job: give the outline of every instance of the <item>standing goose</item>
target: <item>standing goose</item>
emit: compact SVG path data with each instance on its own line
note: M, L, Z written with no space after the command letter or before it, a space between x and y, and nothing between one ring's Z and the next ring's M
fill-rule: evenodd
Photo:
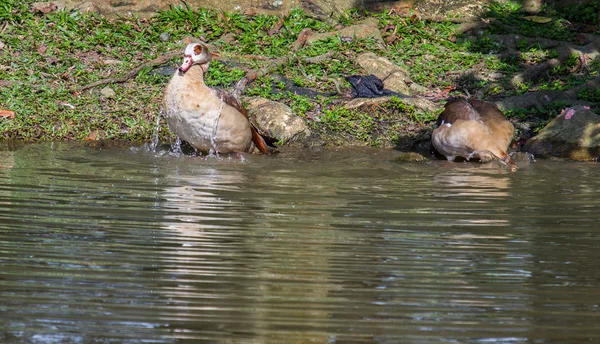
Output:
M270 154L271 150L265 141L251 124L248 118L247 111L234 96L224 91L213 89L204 84L204 75L208 69L212 56L207 47L200 43L191 43L186 47L183 62L166 87L163 102L165 117L169 126L174 133L200 151L205 152L214 151L218 153L243 152L252 152L256 148L266 154Z
M456 157L461 157L467 160L474 158L479 159L482 163L496 159L509 167L512 172L516 171L517 167L506 152L515 132L514 126L509 122L501 111L496 106L486 102L473 99L456 98L449 101L438 118L437 123L438 127L432 132L432 144L436 152L444 156L452 162Z

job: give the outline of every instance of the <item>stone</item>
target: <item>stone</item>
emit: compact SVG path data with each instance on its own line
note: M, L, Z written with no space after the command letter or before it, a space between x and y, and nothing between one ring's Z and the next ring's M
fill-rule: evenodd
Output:
M410 95L412 93L410 88L406 82L406 74L399 72L394 72L383 81L384 89L385 89L406 95Z
M162 33L161 33L159 37L161 41L166 42L170 40L171 35L169 33L165 32L164 32Z
M399 73L406 81L410 81L410 77L408 71L397 65L385 58L377 55L371 52L367 52L357 56L356 61L366 72L368 74L372 74L384 81L391 75L395 73Z
M357 98L353 99L345 104L343 108L350 109L355 109L359 108L366 107L383 104L389 101L393 97L387 96L382 97L374 98ZM439 110L441 106L439 106L427 99L418 97L408 97L406 98L402 98L402 102L408 105L411 105L420 110L426 112L434 112Z
M537 156L548 157L559 157L582 161L594 160L600 156L600 116L590 111L588 107L582 106L574 106L576 107L566 109L543 128L537 135L526 142L524 150Z
M429 89L419 84L412 82L410 85L411 94L422 94L429 93L430 91Z
M344 108L349 109L355 109L363 107L367 107L375 105L379 105L387 102L393 97L389 96L383 96L385 97L371 98L356 98L351 100L344 105Z
M272 138L282 143L286 143L292 141L310 136L311 133L303 119L292 112L291 108L284 104L259 97L249 99L247 108L252 122L260 133L264 135Z
M40 12L46 14L55 11L61 10L65 8L64 4L60 2L36 2L31 5L31 9L35 12Z
M380 31L378 28L378 22L377 18L369 18L358 24L341 29L336 31L324 33L316 33L309 36L306 41L307 44L311 44L317 41L332 37L339 36L343 38L357 38L361 39L368 38L374 38L382 48L385 44Z
M366 74L372 74L383 80L384 88L386 89L406 95L411 95L417 93L415 90L421 91L420 93L425 93L422 89L427 90L423 87L412 83L409 72L403 68L397 65L385 58L377 55L371 52L360 54L355 61L365 70Z
M104 87L100 92L102 95L103 96L108 99L114 98L116 97L116 93L115 92L112 88L108 87Z
M408 98L404 98L403 97L402 102L408 105L411 105L420 110L426 112L435 112L439 110L440 110L441 106L425 98L417 97L410 97Z
M421 154L414 152L402 152L392 161L400 163L408 163L423 162L429 159Z

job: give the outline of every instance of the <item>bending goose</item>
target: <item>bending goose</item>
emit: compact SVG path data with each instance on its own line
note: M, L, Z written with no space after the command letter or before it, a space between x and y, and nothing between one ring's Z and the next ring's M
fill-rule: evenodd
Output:
M439 116L437 122L438 127L432 132L432 145L437 153L441 154L451 161L457 157L461 157L467 160L474 158L478 159L482 162L486 162L496 158L509 167L512 172L516 171L517 167L506 152L515 132L514 126L509 122L501 111L496 106L486 102L473 99L456 98L448 101L443 112Z
M251 152L256 148L266 154L270 154L271 149L249 121L246 110L234 96L224 91L213 89L204 84L204 75L208 69L212 56L207 47L200 43L191 43L186 47L183 62L166 87L163 102L165 117L169 126L182 140L186 141L197 149L204 152L215 151L219 153L242 152Z

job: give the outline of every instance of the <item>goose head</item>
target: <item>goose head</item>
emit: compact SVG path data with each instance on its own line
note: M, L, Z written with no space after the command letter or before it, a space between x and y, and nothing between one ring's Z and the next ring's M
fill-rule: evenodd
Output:
M212 55L204 44L200 43L190 43L186 47L184 55L184 61L178 70L180 74L184 74L186 72L194 65L199 65L205 73L208 68L209 64L212 59Z

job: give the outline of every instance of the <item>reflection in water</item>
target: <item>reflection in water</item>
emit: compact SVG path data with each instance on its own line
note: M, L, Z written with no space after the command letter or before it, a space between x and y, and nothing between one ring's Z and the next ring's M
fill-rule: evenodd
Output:
M493 164L448 164L439 160L416 165L394 163L394 152L381 150L356 150L285 152L275 157L249 156L244 160L233 158L193 158L125 149L94 150L74 145L33 145L0 157L0 165L13 165L0 173L0 343L178 343L182 342L239 343L497 343L540 343L598 341L596 320L600 301L596 297L600 276L596 218L600 205L595 201L600 182L593 165L540 161L512 174Z
M273 228L268 221L261 221L256 219L288 219L285 214L270 212L267 207L277 203L273 198L258 199L246 196L254 194L253 188L246 187L252 177L238 170L218 169L212 165L188 175L179 173L168 177L169 186L165 191L163 208L170 210L164 217L164 228L176 232L172 239L180 242L181 247L169 254L170 267L163 270L176 276L181 276L183 281L173 290L165 290L165 297L174 300L192 300L178 303L178 315L183 318L199 318L196 324L206 336L211 332L218 333L214 339L222 338L222 333L236 333L235 338L260 342L304 342L308 339L325 343L328 335L310 330L312 324L318 327L326 323L328 313L319 307L312 307L309 302L300 307L293 307L294 303L303 298L322 300L326 298L329 286L326 278L323 253L318 250L298 251L294 242L288 243L288 235L293 234L294 229ZM289 337L288 331L297 332L302 339L297 341ZM212 316L206 318L198 317L198 311L213 312ZM283 178L278 178L275 184L282 186L288 182ZM310 280L312 288L308 289L302 284ZM239 163L230 162L235 168L239 167Z
M0 169L8 169L13 168L14 162L14 153L11 151L1 151L0 149Z

